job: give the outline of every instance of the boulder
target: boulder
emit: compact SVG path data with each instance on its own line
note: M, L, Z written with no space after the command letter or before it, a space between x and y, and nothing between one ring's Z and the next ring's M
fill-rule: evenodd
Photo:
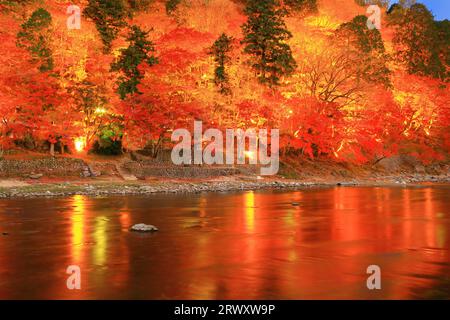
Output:
M152 225L148 225L141 223L143 224L137 224L132 226L130 230L130 231L137 232L154 232L159 231L158 228Z

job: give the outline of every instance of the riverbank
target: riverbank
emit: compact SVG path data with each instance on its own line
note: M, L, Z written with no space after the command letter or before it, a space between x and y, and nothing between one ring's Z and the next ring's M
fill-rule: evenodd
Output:
M0 161L0 199L11 198L59 197L75 195L101 196L116 195L141 195L163 193L227 192L247 190L274 189L291 189L326 186L374 186L417 185L425 183L450 183L450 165L446 163L422 164L410 157L399 156L384 159L371 166L360 166L326 161L289 158L281 162L279 175L271 177L260 177L258 168L247 166L230 167L198 166L180 167L142 157L130 157L104 158L92 157L82 158L33 156L26 159L9 158Z
M11 198L63 197L74 195L99 196L120 195L143 195L163 193L178 193L225 192L270 189L296 189L316 187L345 186L405 186L420 185L428 183L450 183L450 176L446 175L435 176L417 175L410 177L387 176L383 179L373 179L321 181L316 180L306 181L287 179L262 179L254 180L247 177L230 178L226 179L200 180L193 182L177 180L144 182L116 181L102 182L91 181L87 183L83 181L28 184L16 181L10 181L9 185L3 181L0 185L0 199Z

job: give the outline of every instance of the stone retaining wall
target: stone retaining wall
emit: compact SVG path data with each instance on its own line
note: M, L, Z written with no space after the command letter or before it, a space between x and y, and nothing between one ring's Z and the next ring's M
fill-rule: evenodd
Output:
M157 177L180 178L203 178L234 175L242 173L238 168L229 167L199 166L193 166L155 165L147 164L143 162L128 162L123 164L123 168L132 174L139 177Z
M80 159L62 158L53 158L48 157L44 158L40 158L27 160L18 160L6 159L0 160L0 177L25 177L33 173L38 173L49 177L54 176L58 177L65 176L75 176L79 177L82 173L85 166L84 162Z

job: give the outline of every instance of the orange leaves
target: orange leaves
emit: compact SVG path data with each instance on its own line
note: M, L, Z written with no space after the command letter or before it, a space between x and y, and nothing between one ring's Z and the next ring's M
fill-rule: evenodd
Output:
M156 42L157 47L162 49L177 48L188 50L192 52L196 52L203 51L207 47L214 41L215 37L210 33L199 32L194 29L182 27L180 27L171 31L164 35L158 40Z
M187 67L198 59L200 55L197 53L193 53L187 50L179 48L172 48L161 52L160 57L159 64L152 67L152 72L159 74L166 74L175 73L188 72Z
M325 34L334 32L338 25L366 11L355 5L338 6L334 1L321 1L319 14L304 21L294 14L287 19L289 29L295 37L288 43L292 48L299 67L292 77L284 79L282 87L267 89L260 85L242 53L241 26L246 20L241 7L231 0L187 1L178 9L177 14L169 17L164 14L163 3L155 2L147 12L136 12L130 23L137 24L146 30L154 29L151 34L160 64L152 66L142 63L136 69L145 76L137 87L142 94L121 101L113 91L118 75L110 72L111 63L127 43L121 38L114 42L111 54L106 55L101 52L102 44L93 24L84 19L81 30L66 30L66 5L53 1L47 1L42 4L52 15L54 23L51 38L51 46L55 60L55 74L39 73L34 65L29 62L29 52L14 45L21 21L11 13L0 12L0 24L8 27L0 30L3 53L0 58L0 144L6 145L29 134L39 139L69 141L98 129L85 121L85 113L74 108L77 93L69 89L88 81L105 99L100 103L87 99L92 109L103 108L112 115L104 121L124 129L124 146L131 148L142 148L150 141L157 141L167 136L173 129L190 126L195 118L219 128L276 128L281 130L281 148L296 150L309 158L328 157L336 161L369 162L381 157L401 152L418 155L422 158L435 158L450 152L450 92L440 81L404 73L394 61L390 62L393 89L389 90L363 84L354 70L364 71L364 64L355 51L348 52L334 46ZM214 60L206 53L223 31L235 39L226 69L232 93L226 96L218 94L214 82ZM391 40L386 39L386 48L392 48ZM389 32L387 25L382 33Z
M247 100L241 102L237 104L237 108L239 120L239 123L236 123L236 126L240 128L261 128L267 126L267 123L271 120L272 112L272 108L264 104L257 103L254 101Z
M313 158L323 155L332 155L338 148L343 139L343 133L345 132L344 111L340 110L338 104L322 102L313 99L295 99L288 101L289 107L288 114L282 127L288 129L291 136L291 140L288 145L297 149L301 149L303 153Z

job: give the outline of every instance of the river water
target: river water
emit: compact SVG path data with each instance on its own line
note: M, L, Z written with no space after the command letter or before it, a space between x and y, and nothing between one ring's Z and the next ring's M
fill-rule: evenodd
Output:
M450 185L430 185L418 187L351 187L319 188L295 191L269 191L237 193L111 197L94 198L82 196L54 199L0 200L0 299L259 299L381 299L450 298ZM375 264L381 268L381 290L369 290L366 285L367 267ZM66 270L69 265L80 266L81 290L68 290L66 283L68 276ZM161 230L154 234L139 234L127 231L135 223L155 224Z

